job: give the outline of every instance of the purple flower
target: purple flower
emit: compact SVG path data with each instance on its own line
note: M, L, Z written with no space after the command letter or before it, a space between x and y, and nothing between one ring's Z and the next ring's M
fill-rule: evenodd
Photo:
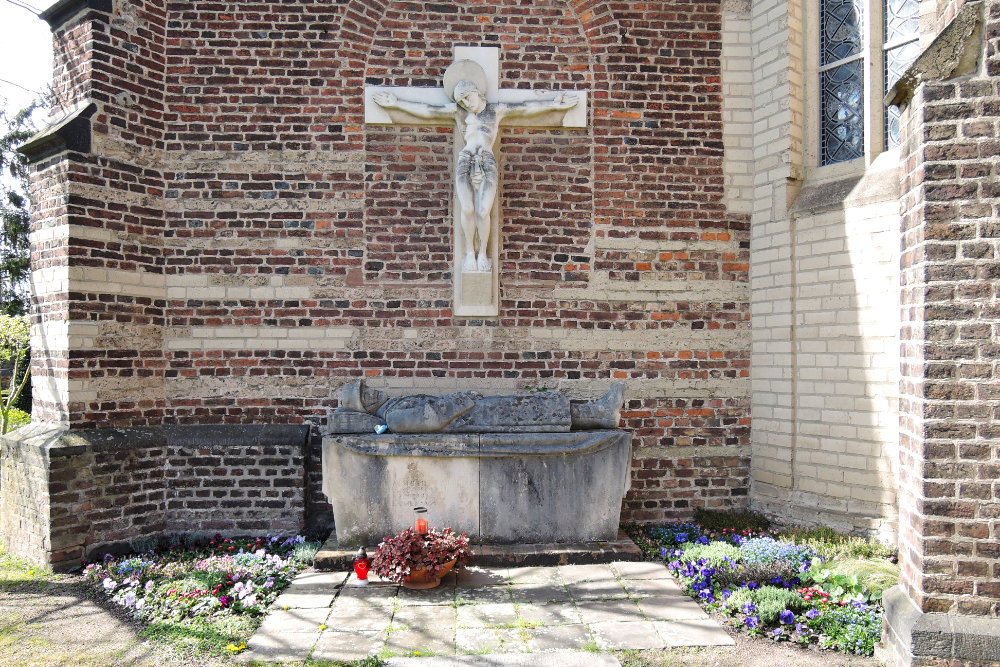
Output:
M780 613L780 620L782 624L789 625L794 622L795 618L795 614L790 610L786 609Z
M675 536L675 543L684 543L688 541L688 533L677 533Z
M801 635L805 635L807 631L807 628L801 623L797 623L796 622L795 631Z
M780 628L775 628L773 631L773 635L775 639L779 638L781 637L783 633L783 629L779 627Z
M728 589L724 589L721 594L723 600L724 599L728 599L732 594L730 590Z
M759 621L758 617L754 616L747 616L744 622L748 628L755 628L759 626Z
M755 582L750 582L747 584L747 588L751 590L755 590L759 588L759 584Z
M747 615L751 615L756 611L756 607L753 602L746 602L742 608L743 613Z
M219 602L221 607L224 608L230 605L233 601L233 596L223 595L219 597Z
M714 602L711 591L706 589L699 592L699 596L700 598L709 602Z
M814 619L820 616L820 612L816 608L812 608L804 614L808 619Z

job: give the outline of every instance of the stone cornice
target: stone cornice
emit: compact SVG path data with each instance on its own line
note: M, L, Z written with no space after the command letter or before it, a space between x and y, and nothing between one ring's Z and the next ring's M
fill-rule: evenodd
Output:
M17 148L18 152L26 156L29 163L33 163L65 150L88 154L91 149L91 126L90 119L97 109L96 103L89 103L53 120L50 124Z
M38 16L47 22L53 31L59 29L64 24L83 10L88 9L111 13L113 9L112 0L61 0L42 12Z
M943 80L954 77L973 73L977 68L982 46L982 19L983 3L978 1L966 3L957 15L909 67L884 97L884 104L902 107L908 104L918 86L925 81Z

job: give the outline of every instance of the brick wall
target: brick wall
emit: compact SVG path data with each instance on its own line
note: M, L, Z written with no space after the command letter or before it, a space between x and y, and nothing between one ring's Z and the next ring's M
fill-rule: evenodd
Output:
M303 473L307 428L254 426L220 432L209 427L90 429L72 432L35 423L0 440L0 526L7 549L24 557L65 570L96 553L167 534L217 531L227 535L300 532L304 525L306 483Z
M985 60L978 74L955 81L930 81L918 89L911 103L904 145L907 154L903 225L903 372L901 405L900 538L901 585L922 611L995 616L1000 605L998 533L1000 526L1000 496L997 488L1000 391L995 360L1000 319L996 289L999 228L996 222L1000 197L996 165L1000 92L997 88L1000 3L988 2L987 9Z
M67 99L90 92L100 105L94 121L94 155L70 157L69 193L80 201L66 213L71 256L65 310L68 372L42 360L36 366L61 391L41 413L77 428L95 425L309 423L321 429L343 381L363 376L394 392L475 389L488 393L522 391L526 385L558 387L580 397L600 395L617 378L630 383L623 425L634 432L634 486L625 503L625 518L660 519L687 516L694 505L722 507L745 504L749 462L749 218L746 207L728 209L723 171L722 14L718 3L692 1L610 6L549 0L531 4L411 2L181 2L116 3L113 16L82 15L88 26L61 31L57 72L88 71L84 81L59 83ZM508 87L581 87L592 91L592 126L584 131L505 130L502 136L503 200L500 317L488 320L457 319L451 315L449 129L364 127L361 95L364 83L437 85L454 43L501 47L501 84ZM65 36L75 29L95 34L89 71L66 64L77 55ZM315 447L307 457L312 512L323 512ZM35 226L52 225L52 214L40 212Z

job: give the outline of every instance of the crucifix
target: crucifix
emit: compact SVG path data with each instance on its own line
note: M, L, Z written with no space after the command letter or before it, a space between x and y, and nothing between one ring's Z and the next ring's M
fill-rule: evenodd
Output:
M365 122L370 124L455 125L455 139L453 152L454 286L453 315L461 317L489 317L498 315L499 283L500 170L498 161L501 125L529 127L587 127L587 97L585 91L564 92L516 89L499 89L499 49L495 47L458 47L454 47L454 63L445 71L443 88L365 86Z

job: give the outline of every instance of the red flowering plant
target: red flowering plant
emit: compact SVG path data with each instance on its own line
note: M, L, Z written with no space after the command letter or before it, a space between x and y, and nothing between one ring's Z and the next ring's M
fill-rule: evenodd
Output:
M467 535L463 533L456 533L449 527L442 531L432 528L425 534L419 534L411 526L393 536L387 537L378 545L371 563L371 569L381 577L398 583L404 581L411 573L426 570L433 576L437 576L452 561L457 561L455 565L467 563L472 555Z

